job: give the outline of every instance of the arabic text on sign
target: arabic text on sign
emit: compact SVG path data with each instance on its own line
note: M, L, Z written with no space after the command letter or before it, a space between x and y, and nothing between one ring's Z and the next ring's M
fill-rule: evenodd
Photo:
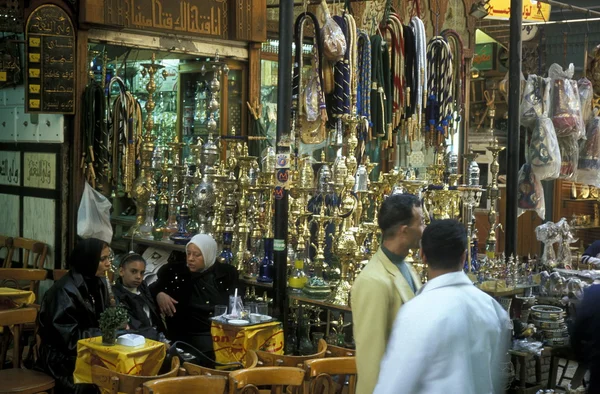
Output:
M50 185L53 177L52 171L53 167L51 161L46 159L40 158L35 157L31 159L26 157L25 164L25 168L26 172L24 173L26 177L27 184Z
M30 93L39 94L40 92L40 85L38 84L33 84L29 85L29 91Z
M40 45L41 39L38 37L30 37L29 42L29 46L32 47L39 47Z
M40 100L38 99L30 99L29 102L29 106L32 108L39 109L40 107Z
M19 152L9 152L3 151L0 160L0 184L9 185L20 185L20 156Z
M39 63L40 61L40 54L36 53L30 53L29 56L29 61L33 63Z
M40 76L40 69L31 69L30 67L29 72L29 77L32 78L39 78Z

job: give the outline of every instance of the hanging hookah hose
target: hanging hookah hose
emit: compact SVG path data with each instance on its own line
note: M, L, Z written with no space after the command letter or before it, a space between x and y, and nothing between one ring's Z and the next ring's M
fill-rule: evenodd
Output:
M83 107L84 105L84 133L81 166L84 172L85 178L92 187L96 189L96 179L101 178L105 178L108 164L108 137L106 127L104 120L105 112L104 92L101 86L95 82L91 82L85 89ZM101 180L97 186L101 189L102 183Z
M397 14L390 14L383 32L391 37L389 39L392 45L391 58L392 67L393 101L393 110L392 123L393 131L397 132L399 129L404 108L404 86L405 82L404 73L404 46L403 27Z
M449 44L443 37L438 36L431 39L427 51L427 55L429 75L427 88L429 93L426 112L429 124L428 139L429 146L440 146L448 134L448 126L452 116L452 79L453 75L452 66L452 56Z
M465 94L464 80L466 71L465 69L464 48L462 40L459 34L455 30L449 29L445 29L441 34L448 42L452 50L453 68L454 73L453 77L454 85L453 94L455 106L455 112L456 116L453 116L450 129L453 133L457 131L458 125L461 121Z
M420 18L415 16L411 20L410 25L413 30L415 38L415 64L414 75L413 77L416 82L416 91L411 94L416 94L415 101L416 99L414 114L414 126L416 130L423 130L422 124L423 120L422 111L423 113L426 100L427 92L426 87L428 72L426 54L426 37L424 24Z
M339 121L343 115L350 114L350 85L351 81L350 68L350 50L351 44L349 41L348 27L345 18L340 16L333 16L333 19L341 29L345 37L346 43L346 51L343 59L334 64L334 87L333 98L331 108L331 112L337 120L338 128L339 126Z
M347 30L347 51L349 64L350 82L349 88L350 90L350 102L349 113L352 115L356 114L357 96L357 73L358 51L358 32L355 20L349 11L344 13L344 18L348 27Z
M366 119L371 127L371 107L370 103L371 97L371 42L366 31L360 29L358 33L357 58L357 89L357 115Z
M416 100L417 94L415 94L417 90L415 68L416 70L416 47L415 49L416 42L413 30L410 26L403 26L405 65L404 71L405 81L405 101L404 118L403 137L408 140L412 147L412 143L417 137L413 124L416 107Z
M387 142L387 135L389 112L388 107L386 91L389 87L391 81L386 81L385 70L387 69L389 75L389 57L387 54L387 46L381 36L377 34L371 37L372 59L372 75L371 102L372 128L376 136L380 137Z

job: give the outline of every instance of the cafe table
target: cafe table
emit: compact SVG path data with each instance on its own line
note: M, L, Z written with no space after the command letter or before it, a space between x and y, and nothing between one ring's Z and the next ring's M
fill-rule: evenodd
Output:
M124 374L142 376L154 376L158 373L166 354L166 344L145 338L145 344L135 347L130 347L117 344L113 345L103 345L101 337L96 337L79 340L77 346L77 356L74 374L74 383L92 383L92 376L91 365L98 365L112 371Z
M284 335L281 322L275 321L250 325L240 326L229 324L225 321L221 321L214 319L211 325L211 334L213 338L213 347L215 354L215 358L218 363L243 362L247 350L261 350L276 354L283 354L284 340Z
M4 287L0 287L0 309L11 309L16 307L20 307L31 304L35 303L35 295L32 291L15 289L16 288Z

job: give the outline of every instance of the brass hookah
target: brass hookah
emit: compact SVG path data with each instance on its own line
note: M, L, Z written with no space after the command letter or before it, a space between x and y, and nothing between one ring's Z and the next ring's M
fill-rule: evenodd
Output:
M476 238L476 232L474 211L474 207L479 205L482 194L485 190L479 185L479 169L475 160L479 154L471 152L469 153L463 154L464 159L468 161L468 184L458 186L458 190L460 191L464 209L463 216L463 223L467 225L468 248L467 258L468 266L468 272L471 272L473 259L471 246Z
M155 106L153 95L156 90L155 76L156 72L164 67L164 66L155 63L156 57L153 52L151 62L142 64L149 76L149 79L145 89L148 93L148 99L145 105L146 113L146 119L144 123L144 127L145 131L142 136L141 155L141 170L138 178L134 181L132 189L132 196L136 204L136 225L131 229L132 235L139 233L140 226L144 224L147 206L149 200L152 192L156 186L152 169L152 161L155 144L155 137L152 132L154 127L153 113Z
M496 232L498 228L501 228L501 224L497 222L497 203L500 198L500 192L497 179L499 171L499 166L498 157L501 151L506 148L499 146L496 138L494 138L491 145L485 148L492 153L492 162L490 166L491 178L491 182L488 186L488 192L487 197L490 201L490 210L488 214L488 219L490 226L488 233L486 244L486 254L489 259L493 259L495 257L496 249Z

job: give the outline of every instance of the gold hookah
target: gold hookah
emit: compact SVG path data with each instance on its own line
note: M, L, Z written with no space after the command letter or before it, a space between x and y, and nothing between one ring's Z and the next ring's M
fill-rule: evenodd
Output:
M139 176L134 182L132 189L132 197L136 203L136 225L130 230L133 235L139 233L139 229L144 223L146 214L146 210L149 198L156 185L153 175L152 166L152 160L155 144L154 145L155 137L152 133L154 126L153 112L155 107L153 95L156 91L155 74L158 70L162 69L164 66L155 63L156 56L153 52L151 62L142 64L149 76L148 82L145 89L148 93L148 99L145 105L146 113L146 119L144 123L144 127L145 131L142 136L141 157L141 170Z
M491 182L488 186L488 192L487 197L490 201L490 210L488 214L488 219L490 226L488 233L486 244L486 254L488 258L492 259L495 257L496 249L496 229L501 228L501 224L497 222L497 203L500 198L500 193L497 178L499 171L498 157L501 151L506 148L499 146L496 138L494 138L491 145L485 148L491 152L493 158L490 166L491 178Z
M474 211L474 207L479 205L482 194L485 190L479 185L474 183L479 181L479 174L471 174L471 168L479 154L471 152L463 154L464 159L471 165L467 166L469 170L469 175L468 184L459 186L458 189L461 193L461 197L464 209L463 222L467 226L468 248L467 252L468 268L468 272L471 272L473 258L471 244L476 237L476 232Z

